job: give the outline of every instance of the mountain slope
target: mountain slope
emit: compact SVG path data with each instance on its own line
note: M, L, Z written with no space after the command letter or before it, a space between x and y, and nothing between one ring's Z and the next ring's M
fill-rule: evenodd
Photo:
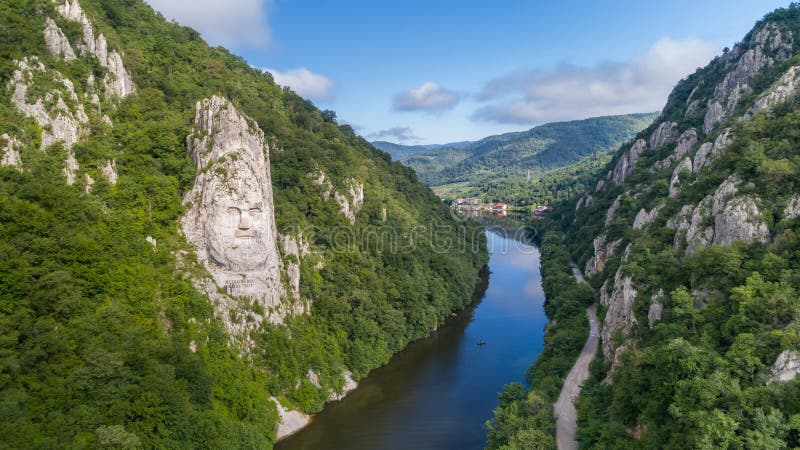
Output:
M463 141L444 144L414 145L405 145L393 143L385 141L372 141L371 143L377 148L390 154L393 160L402 162L417 154L439 149L446 148L459 149L467 146L472 143L469 141Z
M0 5L0 23L6 34L0 42L0 247L4 256L0 265L0 431L4 445L14 448L96 447L101 448L265 448L289 430L280 418L316 412L411 341L426 335L469 300L477 274L486 261L485 241L476 223L454 221L446 207L404 167L301 98L224 49L209 47L194 30L170 23L141 1L95 0L13 0ZM459 244L452 247L435 246L442 240ZM437 234L418 232L437 226Z
M578 438L582 446L624 448L793 448L800 445L800 404L798 400L800 292L800 183L800 142L796 133L800 112L800 55L800 8L795 5L768 14L738 45L677 84L658 120L629 144L624 145L588 193L557 208L540 230L548 244L560 249L545 264L558 267L544 281L569 278L569 254L582 265L599 299L603 361L595 365L578 403ZM512 421L506 415L519 400L507 403L495 414L492 439L499 444L516 442L535 429L550 431L546 412L519 413ZM569 307L568 298L548 296L553 308ZM548 374L538 362L534 374L563 377L563 367ZM528 395L553 395L535 380L536 389ZM575 333L584 326L576 321Z
M470 190L486 194L485 184L500 182L509 185L527 181L529 176L536 177L550 170L567 166L579 162L585 158L610 149L629 139L651 123L656 114L634 114L630 115L601 117L577 121L553 123L536 127L524 132L517 132L488 137L461 148L442 148L418 154L407 159L405 163L415 169L421 180L432 186L441 186L460 183L458 195L471 194ZM514 203L510 197L507 201Z

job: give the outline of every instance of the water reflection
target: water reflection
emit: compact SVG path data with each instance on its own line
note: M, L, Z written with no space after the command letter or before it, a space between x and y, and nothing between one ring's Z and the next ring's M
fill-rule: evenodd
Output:
M388 365L376 370L342 401L331 405L318 415L310 426L276 446L280 450L321 449L482 449L485 441L484 422L490 418L503 385L512 381L523 381L524 372L542 348L545 318L539 270L539 255L536 249L488 231L491 259L489 265L491 281L485 280L476 287L474 305L452 319L429 338L415 343L394 357ZM485 339L486 345L475 345Z

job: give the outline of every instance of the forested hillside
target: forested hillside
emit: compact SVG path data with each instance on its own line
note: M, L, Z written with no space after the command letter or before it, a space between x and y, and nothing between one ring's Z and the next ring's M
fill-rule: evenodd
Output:
M584 196L560 205L538 230L554 250L544 259L543 268L557 267L561 278L569 277L569 258L573 257L584 270L599 302L603 342L578 402L578 441L584 448L795 448L800 445L800 336L797 324L800 317L800 139L797 132L800 121L800 7L794 5L768 14L739 44L677 84L658 120L619 151ZM535 399L554 401L553 394L537 377L564 377L564 366L551 373L536 371L531 393L510 388L492 423L491 447L522 448L518 443L547 442L554 430L548 407ZM568 308L578 299L547 294L552 309ZM574 351L581 342L572 342L567 351Z
M275 441L279 410L314 413L411 341L425 336L469 300L478 273L486 261L485 238L476 223L455 221L446 207L407 169L325 113L224 49L207 45L194 30L168 22L140 0L10 0L0 5L0 249L0 448L266 448ZM252 274L268 274L273 291L254 293ZM192 222L196 208L213 219L207 229ZM242 251L240 242L263 244L265 250ZM236 238L234 247L214 247Z
M502 201L520 206L542 203L552 203L584 189L584 178L595 176L593 171L608 159L606 153L648 126L656 116L655 114L634 114L630 115L601 117L577 121L552 123L535 127L529 130L488 137L465 146L451 147L446 146L417 154L406 159L404 163L415 169L421 180L452 199L458 196L472 196L481 197L488 201Z

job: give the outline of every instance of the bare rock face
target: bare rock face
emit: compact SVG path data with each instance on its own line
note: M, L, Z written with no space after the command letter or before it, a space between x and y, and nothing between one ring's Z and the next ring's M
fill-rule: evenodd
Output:
M311 417L301 412L287 409L283 407L277 399L273 398L272 399L276 406L280 419L277 431L276 440L280 440L289 436L295 433L306 426L311 422Z
M743 241L748 243L769 241L770 235L768 228L761 218L760 212L757 206L757 199L749 196L736 197L739 181L735 174L724 181L713 194L706 197L694 208L685 204L678 216L668 223L669 227L677 230L673 247L678 248L682 245L681 232L685 232L686 251L689 255L698 247L704 247L712 244L725 245L738 241Z
M678 124L674 122L662 122L652 134L649 143L649 148L652 150L656 149L668 143L673 142L679 137Z
M766 384L772 384L778 382L784 382L794 380L800 372L800 354L796 351L786 350L779 355L770 371L770 377Z
M82 42L77 46L82 53L94 55L98 60L101 66L109 70L103 81L106 88L106 97L112 97L123 98L135 92L136 89L129 72L124 66L121 55L115 50L109 50L106 39L102 34L95 38L93 26L85 14L77 0L64 0L64 3L57 6L57 10L62 17L73 22L80 24L83 34Z
M323 199L328 200L333 196L333 199L340 207L339 211L354 225L356 216L360 211L364 201L364 184L354 180L347 180L346 184L348 187L344 194L335 190L332 183L325 172L321 170L316 171L308 174L313 183L321 187Z
M765 92L757 99L752 107L742 116L742 120L749 120L756 114L762 111L768 111L777 105L785 102L790 98L796 95L800 90L800 66L793 66L786 71L782 76L769 90Z
M364 184L351 180L349 188L345 194L337 192L334 192L334 199L340 206L340 212L349 220L351 224L355 224L356 216L360 211L364 201Z
M727 202L723 211L715 216L714 239L713 243L719 245L727 245L739 240L749 243L758 242L768 242L770 235L767 225L761 220L759 211L755 199L749 196L735 198Z
M663 204L661 204L652 209L649 213L644 209L640 210L634 220L633 227L635 229L643 229L647 225L653 221L658 215L663 207Z
M0 159L0 166L7 167L14 167L20 169L22 165L19 149L22 145L20 141L16 137L10 136L8 134L4 134L0 136L0 140L4 145L2 156Z
M63 142L65 148L69 151L84 133L84 126L89 120L82 105L75 92L72 82L62 76L60 72L47 69L35 56L15 62L17 67L6 87L12 92L12 101L20 112L36 121L42 127L42 150L57 142ZM42 97L35 98L34 103L29 103L29 90L36 85L36 77L48 78L55 81L60 87L48 90Z
M282 235L281 240L282 248L284 255L291 255L295 258L286 263L286 273L289 279L292 294L297 299L300 294L300 280L301 274L299 260L305 256L309 250L309 245L302 240L302 235L297 238L287 235Z
M738 44L727 58L739 58L733 68L715 88L714 95L709 101L704 123L703 132L708 133L717 125L729 117L735 110L743 92L749 92L750 88L748 83L762 70L773 65L776 60L781 61L786 60L791 54L791 39L785 39L778 27L773 23L767 23L753 33L745 44L748 49L742 53L742 47Z
M69 41L62 31L51 18L46 18L46 27L44 31L44 36L47 47L50 54L58 58L61 58L67 61L75 60L76 56L72 47Z
M787 204L783 212L782 220L790 220L795 219L800 216L800 195L794 194Z
M669 198L676 199L680 195L681 189L681 182L680 175L685 171L692 172L692 160L688 157L686 157L678 164L673 172L670 182L669 191Z
M281 281L281 259L278 251L268 150L263 133L254 121L243 115L226 99L215 96L197 103L193 130L187 139L188 151L197 169L194 187L184 196L184 203L189 208L180 223L188 241L197 248L197 255L213 279L214 284L232 298L242 298L257 302L264 309L264 314L255 314L243 329L229 319L235 304L217 298L217 312L233 334L258 327L263 319L279 324L285 315L295 312L282 304L281 299L286 293Z
M691 151L697 143L698 139L696 130L692 128L682 133L678 140L678 142L674 151L671 155L663 160L657 162L654 166L653 171L656 172L665 169L681 159Z
M603 272L603 271L608 260L615 252L621 241L619 240L610 243L606 243L606 235L601 235L594 239L594 256L587 261L584 272L587 276L591 276Z
M77 173L80 167L77 161L73 152L69 149L65 162L63 172L65 176L67 185L73 185L75 182ZM94 184L92 179L92 183L88 185Z
M653 295L651 299L651 303L648 312L648 325L651 330L657 322L661 320L662 315L664 307L663 300L665 296L663 290L658 290L660 291Z
M607 360L617 362L621 353L626 349L624 345L617 347L615 343L615 336L624 338L628 336L632 327L636 325L637 321L632 308L637 292L630 277L623 277L621 266L615 276L613 292L601 299L601 304L607 308L601 333L603 342L603 353Z
M632 173L640 156L647 148L647 142L641 139L635 142L628 151L624 153L619 159L613 170L609 171L604 182L602 179L598 184L596 190L599 191L607 187L611 187L623 183L628 176Z
M605 226L609 226L613 220L616 213L621 205L620 200L620 196L618 196L610 207L607 211L605 221Z
M344 371L342 375L344 376L345 382L342 388L340 393L333 392L329 399L332 401L339 401L343 399L348 393L354 390L358 387L358 383L354 380L352 376L352 372L348 371Z
M101 173L111 185L116 185L118 177L115 161L111 160L107 160L105 165L99 169Z

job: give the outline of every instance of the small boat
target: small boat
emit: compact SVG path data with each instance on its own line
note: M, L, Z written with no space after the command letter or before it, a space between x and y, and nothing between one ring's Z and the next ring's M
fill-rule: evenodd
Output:
M478 346L482 346L486 344L487 343L483 340L479 340L477 343Z

